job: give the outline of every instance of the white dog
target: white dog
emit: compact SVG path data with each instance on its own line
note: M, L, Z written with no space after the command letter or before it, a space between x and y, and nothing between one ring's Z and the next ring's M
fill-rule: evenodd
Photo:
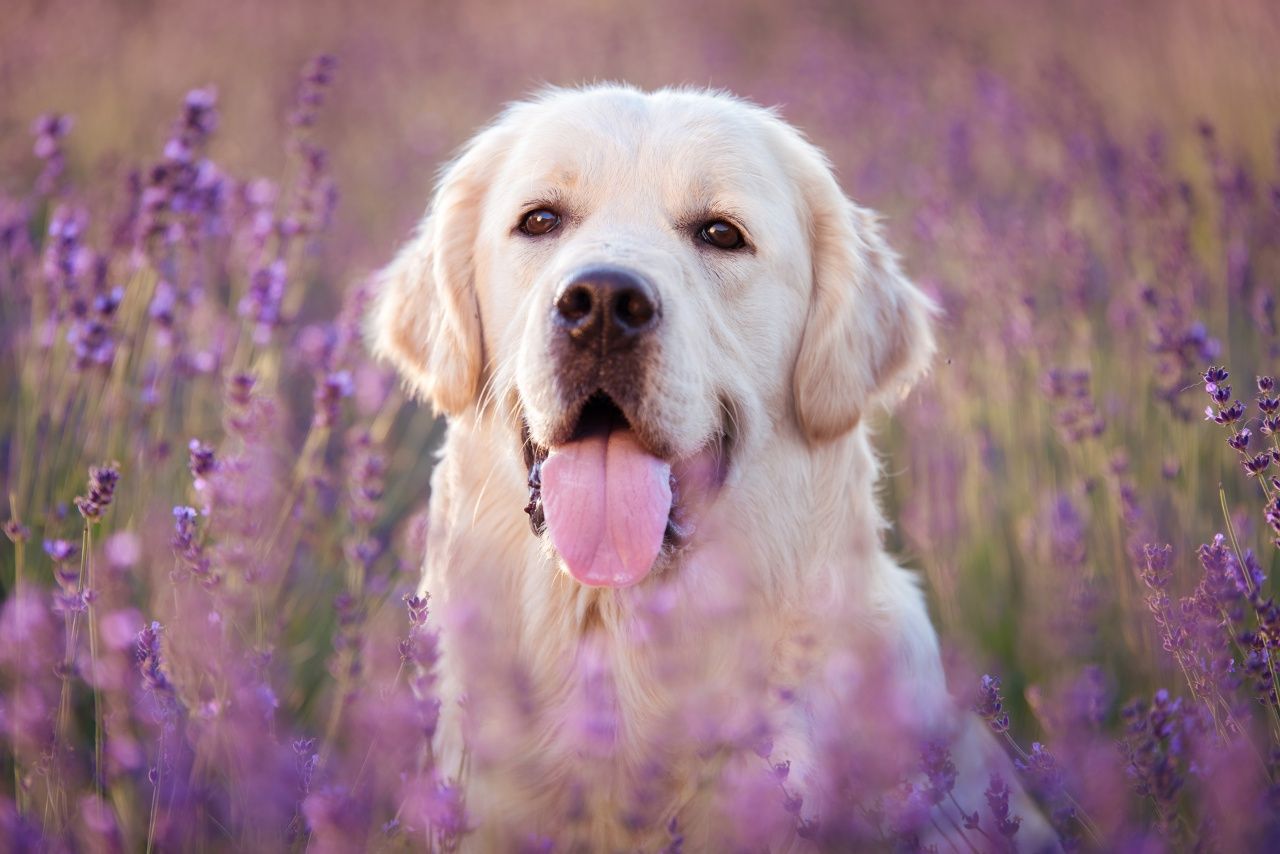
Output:
M415 392L449 418L449 431L433 481L424 586L443 628L439 768L463 780L474 846L497 851L537 836L592 850L651 850L678 836L693 850L790 849L890 838L897 826L868 784L920 770L917 738L945 739L959 774L955 790L903 833L961 841L961 810L980 813L988 834L964 833L977 847L999 844L982 794L994 769L1012 786L1018 848L1035 850L1055 840L981 722L948 699L935 635L914 577L885 554L874 488L878 472L863 414L902 395L930 360L932 304L902 274L872 215L844 196L822 154L774 113L722 93L606 86L549 92L509 108L449 165L418 233L384 271L369 330L374 351L397 366Z

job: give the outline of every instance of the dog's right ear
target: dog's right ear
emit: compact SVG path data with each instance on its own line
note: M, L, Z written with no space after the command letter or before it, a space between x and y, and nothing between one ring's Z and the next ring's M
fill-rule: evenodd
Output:
M400 372L416 395L430 403L437 412L455 416L477 401L484 368L484 352L479 306L476 294L474 256L482 197L500 158L502 128L494 126L477 135L443 171L431 205L412 238L399 251L394 260L377 275L375 302L367 319L366 336L374 356L391 362Z

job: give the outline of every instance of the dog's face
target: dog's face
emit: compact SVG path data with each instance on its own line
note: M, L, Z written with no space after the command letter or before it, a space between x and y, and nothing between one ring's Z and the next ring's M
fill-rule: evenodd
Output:
M922 369L931 348L928 301L901 276L870 215L845 199L820 153L774 114L725 95L669 91L647 94L615 86L553 93L512 107L449 167L418 234L385 271L371 333L375 351L395 361L417 391L449 415L493 419L509 431L511 453L520 455L530 472L532 528L547 539L571 574L585 584L626 587L669 563L725 486L780 440L835 441L857 427L861 413L891 387L901 388Z

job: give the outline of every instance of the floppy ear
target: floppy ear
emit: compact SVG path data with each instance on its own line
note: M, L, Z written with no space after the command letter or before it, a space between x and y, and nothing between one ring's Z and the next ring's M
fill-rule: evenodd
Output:
M485 363L478 301L476 296L474 253L482 198L500 152L496 126L479 134L443 172L429 210L412 237L399 251L394 260L378 274L375 301L367 321L366 334L373 354L395 365L416 395L428 401L439 412L456 415L476 401Z
M813 149L809 151L812 168L801 182L809 205L813 261L813 291L793 380L795 410L802 430L812 442L833 439L854 428L867 408L877 403L891 404L904 395L926 367L935 347L930 322L938 308L902 274L893 251L885 243L874 215L850 201L841 191L826 161Z

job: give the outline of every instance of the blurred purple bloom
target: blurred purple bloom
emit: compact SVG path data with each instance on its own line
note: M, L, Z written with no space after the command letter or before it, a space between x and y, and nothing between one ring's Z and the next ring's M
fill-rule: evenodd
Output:
M24 542L30 538L31 530L16 519L10 519L5 522L3 528L4 534L11 542L15 543Z
M32 132L35 138L33 153L43 162L43 169L36 183L37 190L44 194L52 194L57 191L65 170L65 155L62 142L73 126L73 121L70 116L54 113L49 113L39 117L32 126Z
M1138 793L1154 802L1160 822L1166 825L1175 819L1176 801L1186 781L1188 744L1182 700L1162 689L1157 691L1150 703L1138 699L1125 706L1121 713L1126 725L1126 735L1120 746L1127 763L1127 771Z
M213 448L197 439L192 438L188 445L189 455L188 468L193 478L200 479L211 473L216 465L216 457Z
M924 746L921 755L921 768L924 773L928 785L925 791L927 799L934 805L941 804L951 793L955 786L958 775L957 769L953 761L949 747L945 742L931 741Z
M255 323L255 342L266 345L270 338L270 334L285 322L280 310L284 299L287 282L287 270L284 260L277 258L268 264L253 271L250 277L249 287L238 308L240 315Z
M313 396L315 409L314 420L316 426L325 428L334 426L339 421L339 409L341 400L351 395L353 391L352 377L348 371L342 370L327 374L318 382Z
M295 105L290 117L290 122L297 126L308 127L314 124L319 107L323 104L324 95L330 84L337 67L336 57L326 54L321 54L308 61L302 73Z
M69 541L60 539L50 540L46 539L43 543L43 548L46 554L56 563L68 562L77 556L79 551L78 545Z
M993 772L990 776L990 782L984 794L990 811L996 822L996 828L1000 835L1010 840L1015 836L1021 824L1021 818L1017 816L1010 816L1009 803L1010 790L1002 777L997 773Z

